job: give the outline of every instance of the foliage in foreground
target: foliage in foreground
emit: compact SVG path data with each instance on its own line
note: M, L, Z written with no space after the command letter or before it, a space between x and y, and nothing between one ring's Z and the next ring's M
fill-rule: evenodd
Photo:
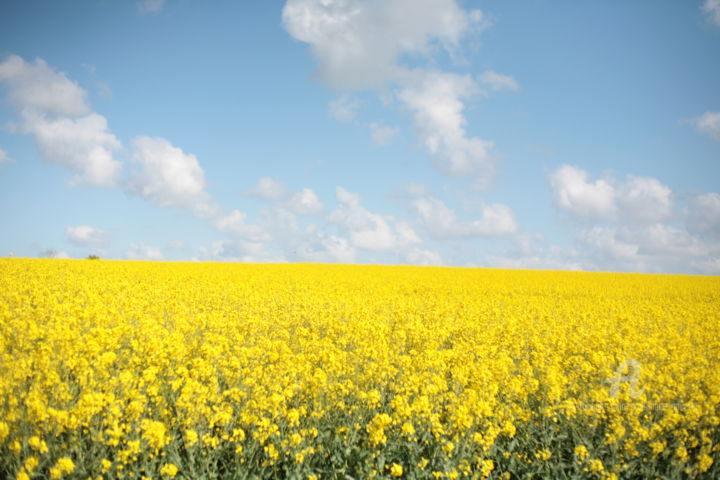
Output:
M720 472L720 279L703 277L535 272L471 269L309 265L244 265L1 259L0 264L0 478L228 478L557 478L580 479L645 478L718 478Z

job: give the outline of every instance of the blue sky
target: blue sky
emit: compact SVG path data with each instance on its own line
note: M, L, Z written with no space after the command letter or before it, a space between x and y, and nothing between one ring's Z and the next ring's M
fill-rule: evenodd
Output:
M656 2L389 0L298 0L258 2L186 0L88 1L6 1L0 12L0 255L31 257L46 255L124 259L266 262L337 262L720 274L720 0Z

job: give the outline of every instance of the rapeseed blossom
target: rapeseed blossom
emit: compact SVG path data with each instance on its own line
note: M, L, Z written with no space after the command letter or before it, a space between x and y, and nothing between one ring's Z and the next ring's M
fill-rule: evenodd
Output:
M720 478L720 279L711 277L373 266L217 264L0 259L0 478L193 478L199 476L277 478L439 478Z

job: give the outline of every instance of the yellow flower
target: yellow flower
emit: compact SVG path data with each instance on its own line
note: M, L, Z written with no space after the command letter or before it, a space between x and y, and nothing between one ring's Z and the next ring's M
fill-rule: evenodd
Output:
M705 453L698 456L698 472L702 473L706 472L712 465L714 461L712 457Z
M604 471L604 466L602 461L598 459L591 459L588 465L589 471L594 472L600 472Z
M166 463L161 469L160 471L161 475L166 476L173 478L177 475L178 471L178 467L172 463Z
M48 448L46 442L37 436L31 436L28 440L28 445L34 450L42 454L48 452Z
M10 428L8 424L6 422L0 421L0 442L2 442L8 436L10 432Z
M480 461L479 465L482 478L486 478L490 476L491 473L494 469L494 464L493 460L487 459Z
M547 449L543 449L536 452L535 453L535 457L540 461L547 461L551 458L552 454L552 452Z
M678 446L675 451L675 454L678 459L682 461L686 461L688 458L688 453L686 448L682 446Z
M60 479L65 474L69 474L74 470L75 466L74 462L70 458L66 457L61 457L56 462L55 466L50 469L50 474L51 478L56 479Z
M391 467L390 468L390 473L392 477L401 477L403 474L403 466L397 463L392 463Z
M31 456L26 459L24 463L24 468L28 471L26 472L32 473L39 464L39 462L38 458L34 456Z
M587 459L589 457L589 453L587 449L584 445L579 445L574 448L574 453L577 459L582 461L583 460Z
M185 429L183 437L186 443L186 445L190 447L195 445L198 441L198 433L193 429Z
M402 433L409 436L414 435L416 431L412 422L406 421L402 426Z

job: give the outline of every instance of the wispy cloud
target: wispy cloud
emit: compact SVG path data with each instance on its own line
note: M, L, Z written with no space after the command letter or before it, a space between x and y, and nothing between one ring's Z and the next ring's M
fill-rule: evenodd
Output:
M138 11L142 14L157 14L161 12L165 4L165 0L138 0L137 5Z
M110 232L85 225L81 225L79 226L68 226L66 232L67 237L70 242L76 245L83 246L99 246L107 244L110 239Z

